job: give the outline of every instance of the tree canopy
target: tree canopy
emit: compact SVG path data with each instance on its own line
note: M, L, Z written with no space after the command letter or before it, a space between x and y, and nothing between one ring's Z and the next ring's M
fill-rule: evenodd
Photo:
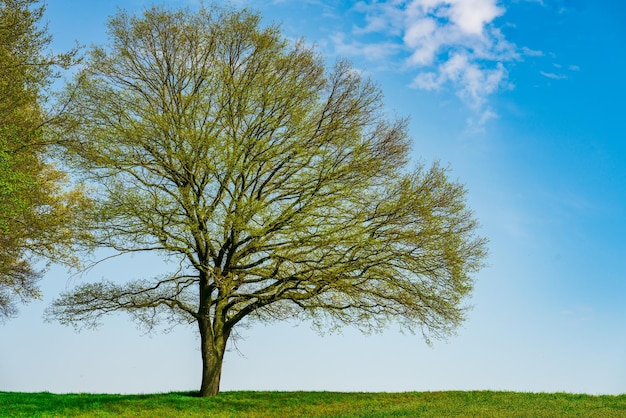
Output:
M70 250L71 244L77 232L72 226L77 218L78 209L86 203L78 189L70 189L67 184L67 178L51 164L46 155L47 147L43 132L54 116L43 108L46 97L45 89L55 77L55 68L67 68L74 61L76 51L58 55L46 54L45 49L50 41L45 28L40 26L44 10L43 6L36 7L36 0L1 0L0 5L0 321L17 313L17 301L25 302L40 295L37 282L42 273L42 267L34 264L40 261L76 262Z
M159 319L198 323L203 361L201 396L218 394L225 346L234 329L244 320L311 319L321 324L351 324L368 331L378 330L392 321L424 332L425 337L444 337L464 320L464 299L474 287L471 275L481 267L486 241L477 234L477 223L465 202L465 187L448 179L447 171L437 164L410 166L407 121L387 119L379 88L344 60L327 69L323 57L305 43L288 41L277 26L262 26L259 14L246 10L201 7L197 12L152 7L139 17L121 11L109 20L110 45L93 48L85 66L68 89L73 97L62 130L70 161L95 186L93 198L97 200L86 245L113 249L120 253L151 251L177 262L174 271L158 277L85 283L61 295L48 310L51 318L77 326L97 325L102 315L122 310L152 327Z

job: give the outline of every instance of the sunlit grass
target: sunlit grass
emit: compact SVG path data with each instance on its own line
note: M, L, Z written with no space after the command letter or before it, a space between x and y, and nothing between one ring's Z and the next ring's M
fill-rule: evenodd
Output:
M293 392L225 392L214 398L197 398L194 393L180 393L137 395L125 395L22 393L0 392L0 416L5 417L266 417L529 417L626 417L626 395L616 396L599 396L553 393L478 392L427 392L381 393Z

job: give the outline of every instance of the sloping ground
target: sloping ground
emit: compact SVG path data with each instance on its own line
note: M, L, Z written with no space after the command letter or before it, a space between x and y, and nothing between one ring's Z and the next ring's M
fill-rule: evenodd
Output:
M599 396L553 393L476 392L355 393L315 392L225 392L214 398L198 398L192 393L180 393L137 395L123 395L22 393L0 392L0 416L5 417L243 417L453 417L594 417L602 418L626 417L626 395L614 396Z

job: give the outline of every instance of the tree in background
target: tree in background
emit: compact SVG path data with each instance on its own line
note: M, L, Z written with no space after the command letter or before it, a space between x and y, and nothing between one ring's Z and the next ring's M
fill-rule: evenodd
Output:
M322 57L301 42L289 43L275 26L260 27L260 15L244 10L204 8L194 13L155 7L136 17L120 12L109 21L110 46L92 49L89 61L69 89L75 97L63 130L71 160L98 187L89 245L113 249L120 253L158 252L177 266L174 272L153 278L83 284L61 295L48 310L49 317L79 327L97 325L102 315L121 310L151 327L161 319L198 324L203 362L201 396L217 395L227 342L241 321L307 318L323 326L351 324L370 332L396 321L409 329L421 329L426 338L446 336L464 319L463 300L474 287L470 274L478 270L485 255L485 240L476 235L477 224L464 202L465 188L449 180L441 166L408 168L408 145L406 120L386 120L379 89L343 60L327 71Z
M37 281L44 272L33 265L40 261L74 263L76 259L69 250L76 234L75 223L79 209L86 204L79 190L68 190L66 177L51 165L46 156L48 147L43 135L45 127L53 121L54 117L43 110L46 95L45 90L56 76L55 69L67 68L75 61L76 51L59 55L44 54L50 40L45 28L39 28L44 11L44 6L34 7L38 2L34 0L0 0L0 321L17 313L16 301L24 302L40 296Z

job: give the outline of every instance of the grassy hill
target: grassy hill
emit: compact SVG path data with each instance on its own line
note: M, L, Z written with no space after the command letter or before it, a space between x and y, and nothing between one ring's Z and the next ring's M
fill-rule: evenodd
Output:
M555 393L523 393L478 391L471 392L354 393L316 392L225 392L214 398L198 398L192 393L177 393L140 395L58 394L0 392L0 416L5 417L223 417L423 417L590 417L626 417L626 395L614 396L598 396Z

